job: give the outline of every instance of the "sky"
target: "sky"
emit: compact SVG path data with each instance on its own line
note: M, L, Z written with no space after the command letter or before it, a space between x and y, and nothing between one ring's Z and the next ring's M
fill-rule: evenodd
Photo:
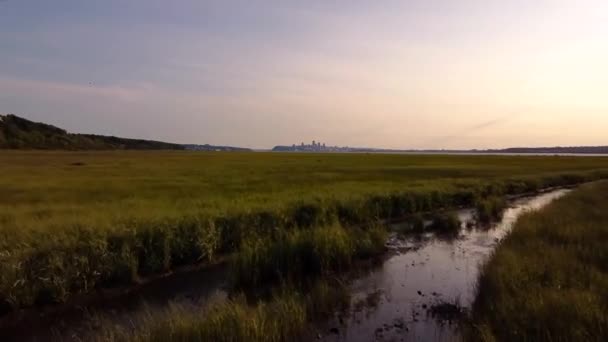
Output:
M496 148L517 146L608 145L608 0L501 0L364 0L256 0L201 1L197 0L0 0L0 113L12 113L65 128L70 132L93 133L185 143L205 143L263 148L317 140L332 145L395 148Z

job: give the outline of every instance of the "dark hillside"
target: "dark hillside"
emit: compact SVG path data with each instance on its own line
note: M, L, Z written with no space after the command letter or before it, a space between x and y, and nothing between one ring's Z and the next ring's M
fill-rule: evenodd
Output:
M129 149L138 150L181 150L186 149L182 145L149 140L118 138L120 137L85 134L72 134L60 128L50 125L31 121L12 114L0 115L0 149L37 149L60 150L125 150Z

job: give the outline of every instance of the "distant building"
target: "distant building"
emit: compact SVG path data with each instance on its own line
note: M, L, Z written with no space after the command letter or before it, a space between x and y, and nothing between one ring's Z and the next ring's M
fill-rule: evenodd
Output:
M272 150L277 151L283 151L306 152L347 152L358 151L362 149L354 149L347 146L343 147L327 145L326 143L318 142L314 140L309 144L302 143L283 146L277 146Z

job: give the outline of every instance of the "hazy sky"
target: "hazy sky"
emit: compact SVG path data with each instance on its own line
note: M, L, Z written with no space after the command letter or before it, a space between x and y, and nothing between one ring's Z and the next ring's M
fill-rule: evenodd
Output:
M135 0L0 0L0 111L54 124L75 132L108 134L186 143L228 144L262 148L314 140L334 145L368 146L398 148L476 148L518 146L608 144L608 1L604 0L442 0L345 0L271 1Z

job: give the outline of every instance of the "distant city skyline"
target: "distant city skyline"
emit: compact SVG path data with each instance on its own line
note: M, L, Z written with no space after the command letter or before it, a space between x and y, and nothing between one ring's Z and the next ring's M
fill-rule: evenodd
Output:
M608 2L597 0L544 0L534 1L462 0L313 1L302 2L278 0L255 2L244 0L209 1L113 0L99 1L61 0L49 1L11 0L0 3L0 113L10 113L62 127L72 132L91 133L192 144L240 146L261 149L314 139L340 146L364 146L393 149L482 149L518 146L571 146L608 144L608 97L605 92L608 72Z

